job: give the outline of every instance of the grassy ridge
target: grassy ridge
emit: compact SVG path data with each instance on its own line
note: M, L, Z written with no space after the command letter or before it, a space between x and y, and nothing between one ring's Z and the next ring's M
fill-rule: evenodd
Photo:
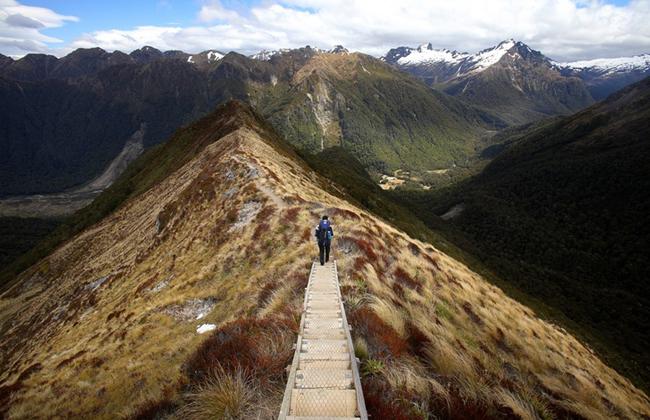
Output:
M17 258L0 272L0 290L8 287L13 278L39 260L50 254L55 248L84 229L103 219L126 201L149 189L186 163L207 145L245 124L241 119L244 115L254 119L252 112L239 102L232 101L217 108L214 112L185 128L179 129L166 144L153 147L128 166L125 172L105 191L96 198L92 203L65 220L40 242L26 253ZM246 108L248 112L241 112L242 107Z

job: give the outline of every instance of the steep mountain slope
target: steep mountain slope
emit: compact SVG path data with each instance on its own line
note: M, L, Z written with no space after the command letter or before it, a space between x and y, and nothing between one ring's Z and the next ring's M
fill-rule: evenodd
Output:
M295 146L312 151L319 151L332 146L340 146L352 152L367 168L386 173L399 168L424 170L441 167L449 167L474 155L478 137L495 125L504 125L488 114L474 109L437 92L431 91L421 84L369 56L338 49L336 53L314 53L308 60L285 78L279 76L274 88L253 94L259 98L253 103ZM269 63L274 64L275 57L282 59L283 53L272 57Z
M100 197L100 201L123 193L117 210L61 245L53 253L21 274L0 299L0 396L6 417L149 417L167 412L190 418L224 417L224 411L247 418L273 418L277 413L308 269L314 250L312 225L323 212L332 216L336 236L335 251L346 305L364 375L363 387L369 412L375 418L413 418L431 415L447 418L558 417L574 416L635 418L650 415L650 400L595 357L593 353L561 329L543 321L470 270L429 245L413 239L344 199L338 188L311 171L265 124L241 104L231 103L176 134L169 142L142 157L133 168ZM224 407L222 396L239 403Z
M425 169L440 166L447 167L476 153L475 141L485 130L504 125L486 112L478 111L444 95L433 93L405 75L368 56L352 54L341 48L329 53L307 47L273 54L268 60L254 59L235 53L225 54L209 51L191 56L178 51L164 53L150 47L144 47L128 55L118 52L108 53L100 49L78 50L61 59L40 55L29 55L4 68L0 80L0 147L5 152L0 157L0 196L55 192L78 186L98 176L120 152L132 136L144 127L143 140L145 148L160 143L181 126L204 114L223 101L234 98L250 101L296 145L310 151L339 143L352 151L367 167L387 171L401 167Z
M2 184L0 195L53 192L78 185L99 175L122 150L131 137L144 128L143 141L145 147L159 143L180 126L203 114L209 107L221 100L218 94L214 99L203 89L206 84L205 76L190 65L179 60L169 60L140 65L119 65L108 67L93 77L70 80L50 79L34 82L0 79L2 127L0 144L4 152L0 157L0 177Z
M616 364L646 386L650 383L649 357L650 335L646 326L650 313L650 291L647 280L649 273L650 236L647 229L650 206L650 79L646 79L611 96L606 100L575 115L541 124L504 140L509 146L473 180L450 191L443 197L425 199L420 203L422 215L431 214L433 207L439 215L460 204L463 210L451 220L452 224L470 237L476 252L492 267L524 290L561 310L602 342L604 348L615 349Z
M560 63L554 63L563 75L581 78L585 83L593 98L597 100L602 100L612 93L644 78L650 76L650 54L644 54L639 56L589 60Z
M554 115L566 115L583 108L594 101L580 79L562 75L548 58L524 44L511 39L474 54L461 53L445 50L434 50L430 43L415 50L404 47L391 50L383 59L399 68L419 77L429 84L469 103L495 112L505 120L512 124L521 124Z

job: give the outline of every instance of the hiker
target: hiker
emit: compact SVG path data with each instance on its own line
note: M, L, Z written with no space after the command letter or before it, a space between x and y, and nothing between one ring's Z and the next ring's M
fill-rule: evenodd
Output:
M315 235L317 239L319 249L320 259L320 264L324 266L324 263L329 261L330 250L331 240L334 235L330 222L327 215L324 215L317 226L315 231Z

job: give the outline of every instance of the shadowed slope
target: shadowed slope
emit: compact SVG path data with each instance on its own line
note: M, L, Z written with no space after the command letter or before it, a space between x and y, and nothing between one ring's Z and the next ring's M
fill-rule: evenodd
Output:
M438 225L431 217L432 213L443 214L456 204L463 203L465 210L450 222L470 238L478 255L502 276L527 292L558 308L595 338L598 350L612 358L612 364L632 376L647 388L650 379L649 336L646 326L650 313L650 291L647 280L650 275L650 235L648 231L650 202L650 79L646 79L611 96L606 100L572 116L542 123L504 138L505 150L476 177L464 185L452 188L440 197L423 198L418 204L420 215Z

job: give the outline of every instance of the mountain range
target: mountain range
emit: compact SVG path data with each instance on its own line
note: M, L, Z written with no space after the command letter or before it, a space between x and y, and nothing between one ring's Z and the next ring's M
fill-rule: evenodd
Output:
M397 169L422 173L465 165L491 143L485 141L494 130L548 116L566 114L582 108L613 89L636 80L648 71L638 56L631 66L625 60L557 64L520 42L510 40L475 54L433 49L431 44L412 49L405 46L391 50L381 61L367 55L352 53L340 46L328 51L309 47L293 50L263 51L250 57L210 50L195 54L144 47L129 54L94 49L79 49L62 58L34 53L17 60L2 56L0 60L1 122L0 145L5 152L0 159L0 196L54 193L77 189L100 177L137 135L146 149L160 143L176 129L203 115L227 99L236 98L250 103L296 146L311 152L341 144L374 173L391 174ZM418 77L436 89L429 89L390 67L394 66Z
M561 63L554 63L563 75L577 77L583 80L587 86L594 99L601 100L605 98L610 94L628 85L644 78L650 76L650 54L637 55L639 56L587 60Z
M431 43L422 45L416 48L402 47L392 49L381 59L386 62L421 79L429 85L474 105L490 109L511 124L521 124L555 115L565 115L577 111L627 85L640 80L650 74L650 62L647 55L642 56L563 63L557 63L521 42L510 39L474 54L443 49L435 49Z
M204 114L226 100L234 98L249 102L264 115L297 147L314 151L337 144L347 148L369 168L385 172L403 167L424 169L449 166L475 154L476 141L489 130L505 125L498 117L430 89L375 58L340 48L326 52L309 47L272 54L266 59L255 59L231 52L225 55L211 51L192 56L176 51L163 53L148 46L127 55L120 52L108 53L100 49L78 50L60 59L43 55L30 55L5 65L0 71L1 114L0 147L5 151L0 158L1 195L13 195L58 192L90 182L101 174L122 151L134 135L141 137L145 149L160 143L175 130Z

